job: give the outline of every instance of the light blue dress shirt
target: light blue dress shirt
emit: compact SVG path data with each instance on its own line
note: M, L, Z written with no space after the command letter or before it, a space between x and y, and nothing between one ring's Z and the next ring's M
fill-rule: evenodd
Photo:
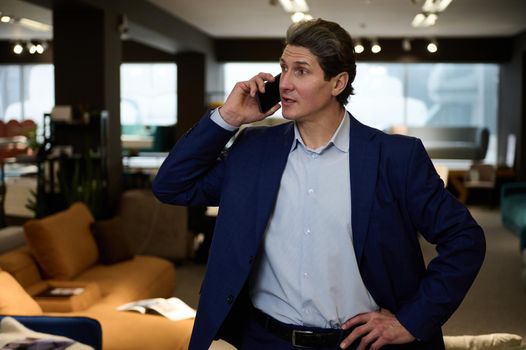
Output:
M367 290L360 275L353 247L351 219L351 195L349 165L349 142L350 120L347 112L334 135L326 145L315 150L306 147L296 126L294 140L281 181L277 201L264 236L263 247L253 270L250 282L250 296L255 307L284 323L325 328L339 328L343 322L360 313L378 310L377 305ZM224 122L216 109L211 118L218 124L230 130L236 129Z

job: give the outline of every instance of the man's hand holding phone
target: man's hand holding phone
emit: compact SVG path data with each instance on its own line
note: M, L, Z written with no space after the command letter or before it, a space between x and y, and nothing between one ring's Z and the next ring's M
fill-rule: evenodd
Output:
M279 75L277 79L269 73L260 73L247 81L238 82L228 97L225 103L219 110L221 117L230 125L238 127L244 124L250 123L261 120L273 114L281 107L279 104ZM272 92L274 104L269 109L265 111L266 107L260 108L258 101L262 101L262 97L268 91ZM276 100L276 90L278 99Z

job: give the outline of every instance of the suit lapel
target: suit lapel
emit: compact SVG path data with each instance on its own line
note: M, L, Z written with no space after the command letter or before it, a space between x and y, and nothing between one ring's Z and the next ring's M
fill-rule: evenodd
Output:
M263 150L264 154L261 159L261 170L258 180L258 184L256 232L259 242L266 228L273 210L277 197L281 180L293 142L294 136L294 132L293 123L288 123L281 128L277 128L277 132L271 133Z
M375 193L375 189L378 169L379 157L379 144L371 141L374 135L373 129L366 127L351 116L349 158L351 186L351 211L353 238L353 242L358 265L360 263L363 253L366 236L370 219L370 214Z

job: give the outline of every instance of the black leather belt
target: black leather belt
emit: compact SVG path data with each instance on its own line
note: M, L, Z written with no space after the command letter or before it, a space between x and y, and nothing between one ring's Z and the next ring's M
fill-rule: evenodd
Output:
M253 311L253 316L256 321L267 330L274 335L290 343L295 347L308 348L337 347L345 337L346 337L351 333L352 329L345 330L333 329L329 329L322 331L313 331L301 329L296 329L277 320L259 310L254 308Z

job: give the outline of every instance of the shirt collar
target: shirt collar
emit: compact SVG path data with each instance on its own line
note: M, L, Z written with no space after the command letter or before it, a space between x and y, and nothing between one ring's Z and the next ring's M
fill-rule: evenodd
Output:
M350 122L349 114L346 110L344 116L337 129L329 141L326 145L321 147L315 151L320 153L331 145L333 145L339 150L348 154L349 148ZM304 148L307 148L304 143L302 139L298 128L296 123L294 121L294 141L292 145L291 152L295 150L300 143Z

